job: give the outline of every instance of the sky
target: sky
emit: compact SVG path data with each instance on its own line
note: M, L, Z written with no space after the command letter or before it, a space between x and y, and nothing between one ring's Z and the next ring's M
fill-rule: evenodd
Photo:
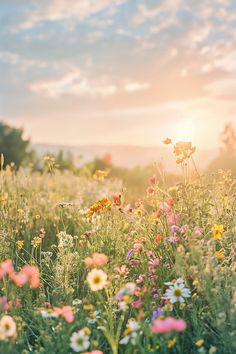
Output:
M0 119L12 125L24 127L26 136L30 136L33 142L67 145L121 145L159 145L167 136L176 140L191 140L202 148L213 148L217 146L219 134L226 122L236 123L236 0L43 0L0 0Z

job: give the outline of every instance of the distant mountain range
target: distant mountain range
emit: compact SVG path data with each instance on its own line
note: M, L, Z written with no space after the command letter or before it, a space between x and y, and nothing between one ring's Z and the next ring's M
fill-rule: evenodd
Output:
M172 172L176 171L176 163L170 147L168 146L157 146L149 147L137 146L115 145L107 146L99 145L77 146L67 146L43 144L33 144L32 146L39 156L42 156L48 153L56 154L61 150L71 152L74 156L76 164L81 165L89 161L91 161L96 157L102 157L107 153L111 154L113 164L119 166L128 167L143 166L155 163L161 163L166 171L170 171ZM195 160L198 167L201 170L205 169L213 159L217 156L218 152L217 150L208 150L200 149L196 151Z

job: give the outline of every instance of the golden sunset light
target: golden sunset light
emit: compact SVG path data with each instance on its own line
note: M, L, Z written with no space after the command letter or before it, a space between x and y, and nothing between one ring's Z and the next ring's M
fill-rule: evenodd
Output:
M0 0L0 354L236 354L236 250L235 246L236 224L236 0Z

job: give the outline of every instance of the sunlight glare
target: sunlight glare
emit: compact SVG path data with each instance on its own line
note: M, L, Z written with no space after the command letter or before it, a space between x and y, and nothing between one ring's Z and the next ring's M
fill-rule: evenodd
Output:
M183 120L181 121L180 121L173 126L173 131L172 136L174 141L189 141L193 142L195 139L195 135L196 129L194 124L192 120Z

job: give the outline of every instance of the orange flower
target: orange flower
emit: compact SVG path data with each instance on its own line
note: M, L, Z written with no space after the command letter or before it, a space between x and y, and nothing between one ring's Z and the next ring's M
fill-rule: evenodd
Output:
M91 206L90 207L88 212L87 213L87 218L89 218L93 216L96 212L104 211L110 208L112 204L110 200L109 199L105 197L106 198L103 198Z
M169 138L167 138L162 142L167 145L172 144L172 140Z
M93 257L88 257L84 259L84 263L85 263L87 267L101 267L107 263L108 262L108 258L105 254L99 253L95 253L91 256Z

